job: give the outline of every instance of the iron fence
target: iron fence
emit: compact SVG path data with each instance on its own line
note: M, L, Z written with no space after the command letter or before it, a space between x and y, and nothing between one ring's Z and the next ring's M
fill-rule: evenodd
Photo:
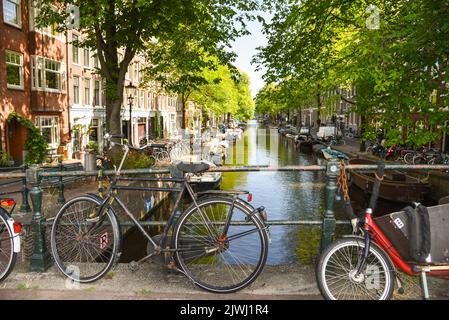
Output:
M59 165L59 170L52 172L46 172L38 166L34 165L28 168L24 166L16 168L14 172L5 172L0 169L0 180L9 179L22 184L22 189L6 193L22 193L22 202L20 212L31 214L30 227L33 233L33 252L31 260L31 270L43 272L51 265L51 258L45 243L45 227L52 223L51 219L46 220L42 212L42 179L49 178L57 178L59 190L58 202L62 203L65 201L64 194L64 177L93 177L98 176L98 171L85 171L81 170L65 171ZM213 167L208 170L212 172L274 172L278 171L285 172L324 172L326 177L325 188L325 206L322 220L269 220L268 225L312 225L321 226L321 248L328 245L333 239L336 225L350 223L346 221L336 221L334 213L334 202L338 186L337 182L340 171L340 163L335 159L324 165L292 166L275 167L271 166L229 166ZM427 171L449 171L449 165L417 165L385 164L385 170L401 170L422 172ZM121 175L132 175L179 174L174 167L169 168L135 169L122 170ZM347 171L372 171L377 169L377 165L352 165L344 166ZM166 221L143 221L141 225L152 226L165 225ZM106 170L102 174L108 176L115 174L115 170ZM32 205L32 212L28 203L28 195L31 199ZM123 225L127 225L126 220Z

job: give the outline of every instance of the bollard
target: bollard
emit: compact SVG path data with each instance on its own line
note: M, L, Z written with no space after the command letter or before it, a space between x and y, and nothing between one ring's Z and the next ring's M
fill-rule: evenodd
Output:
M33 247L33 253L30 264L30 271L39 272L44 272L50 267L52 263L50 255L46 247L45 236L45 219L43 216L41 211L42 207L43 194L40 184L41 179L40 174L41 169L36 165L32 165L26 172L26 180L32 185L30 195L33 208L33 215L31 223L31 227L33 234L33 238L34 242Z
M323 219L322 235L321 242L321 251L326 247L332 242L335 229L336 222L333 208L337 189L337 178L339 174L339 163L337 159L332 159L328 163L326 173L327 178L325 192L325 211Z
M28 197L29 191L27 185L27 181L26 177L23 177L22 180L22 203L18 213L27 214L31 213L31 208L29 204ZM26 172L27 168L28 167L24 164L22 168L23 172Z
M61 175L59 178L59 190L57 203L60 204L65 204L64 189L63 177ZM58 167L60 172L64 171L64 167L62 163L62 156L61 156L59 157L58 158Z

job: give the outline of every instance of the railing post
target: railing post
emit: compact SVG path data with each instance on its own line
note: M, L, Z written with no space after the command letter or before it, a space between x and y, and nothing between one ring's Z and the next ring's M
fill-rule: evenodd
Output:
M59 204L63 204L67 201L65 201L64 192L64 187L63 178L61 175L59 178L59 191L57 203ZM64 169L64 167L62 163L62 156L60 157L58 157L58 164L59 172L62 172Z
M327 164L326 176L327 176L325 191L325 210L323 220L322 234L321 243L321 251L332 242L335 229L336 222L334 212L334 202L336 194L337 188L337 178L339 174L339 162L335 159L331 159Z
M22 178L22 202L21 206L19 210L20 213L25 214L31 213L31 208L29 204L28 196L29 192L27 185L27 180L26 176ZM23 172L25 173L27 169L27 167L25 163L22 168Z
M47 270L52 265L50 254L46 248L45 233L45 219L41 212L42 206L43 194L40 184L41 179L40 174L41 169L36 165L32 165L26 172L26 176L27 180L32 186L30 193L33 209L33 215L31 223L31 227L33 234L34 246L30 264L30 271L43 272Z

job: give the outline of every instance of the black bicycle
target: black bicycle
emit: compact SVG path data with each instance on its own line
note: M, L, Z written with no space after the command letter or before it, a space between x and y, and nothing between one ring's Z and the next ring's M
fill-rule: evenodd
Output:
M210 191L199 194L194 192L188 182L189 175L202 173L210 168L207 163L178 163L176 167L182 173L181 178L171 177L162 178L122 177L121 170L124 162L130 150L143 151L146 147L138 148L110 141L113 136L108 135L104 138L112 145L117 145L123 148L124 152L121 162L109 186L101 197L88 194L71 199L61 208L54 220L51 232L51 248L57 266L64 275L75 281L83 283L93 282L106 274L118 260L121 250L121 227L115 211L112 205L117 204L127 215L146 238L153 249L148 255L137 262L138 264L157 254L165 255L168 267L182 272L198 286L208 291L222 293L234 292L247 286L257 278L266 263L269 237L266 214L263 207L255 209L252 205L238 196L248 192L232 191ZM153 238L149 234L118 197L117 190L134 190L164 192L178 192L174 207L161 235ZM174 184L174 187L143 187L120 184L121 181L161 181ZM193 203L181 214L177 216L176 211L186 191Z

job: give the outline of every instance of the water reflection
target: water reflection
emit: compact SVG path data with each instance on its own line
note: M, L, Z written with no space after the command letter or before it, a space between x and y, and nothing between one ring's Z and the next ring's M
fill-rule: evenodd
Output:
M323 211L325 178L324 173L320 172L248 172L246 173L226 173L223 177L222 189L239 189L252 191L253 197L253 203L254 207L265 206L270 220L319 220ZM299 153L293 141L278 134L276 130L263 129L255 122L250 122L244 134L245 150L239 150L234 146L232 153L234 160L227 164L238 165L271 165L275 166L298 165L309 165L316 164L316 159L311 155ZM319 248L321 233L321 228L317 227L291 226L271 226L272 243L269 252L267 263L272 265L277 264L287 264L297 261L304 263L311 263ZM237 151L244 152L244 163L235 162Z

